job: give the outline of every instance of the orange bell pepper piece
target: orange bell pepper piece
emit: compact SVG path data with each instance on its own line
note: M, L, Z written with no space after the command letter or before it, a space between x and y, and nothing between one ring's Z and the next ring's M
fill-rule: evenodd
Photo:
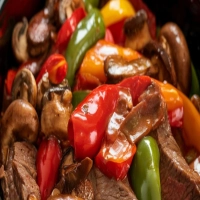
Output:
M199 153L200 151L200 115L195 107L188 97L186 96L180 91L176 88L170 84L166 83L162 83L156 80L153 81L155 81L160 85L161 91L162 94L166 102L168 110L174 109L182 105L183 107L183 123L182 128L183 138L186 145L194 147Z
M183 101L183 108L184 112L183 119L183 137L186 144L186 145L194 147L199 153L200 151L200 115L197 110L193 104L182 92L178 91Z
M141 56L138 52L133 50L129 48L125 48L112 43L104 40L99 40L94 47L87 51L79 70L79 73L89 73L96 77L100 80L101 83L105 83L106 81L106 76L104 70L104 60L105 60L107 56L115 54L116 55L120 55L128 61L136 59L141 57Z

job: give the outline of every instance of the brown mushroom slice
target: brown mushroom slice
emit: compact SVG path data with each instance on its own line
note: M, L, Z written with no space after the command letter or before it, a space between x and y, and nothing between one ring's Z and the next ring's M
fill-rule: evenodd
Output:
M196 108L199 113L200 113L200 96L196 94L194 94L191 98L191 100L193 104Z
M127 62L129 61L127 61L122 57L118 55L110 55L112 56L108 56L104 62L104 70L107 77L109 83L117 83L126 78L129 77L137 75L145 75L154 76L155 72L156 73L153 69L152 62L151 64L150 60L144 57Z
M45 10L45 9L41 11L34 16L33 17L29 23L28 29L27 32L28 50L29 54L33 57L35 57L40 55L48 51L49 48L51 43L51 35L53 30L53 26L50 23L49 15L48 14L48 10Z
M30 70L29 70L25 68L21 70L16 74L16 75L12 85L12 89L11 93L12 97L12 100L18 99L22 99L27 101L33 105L34 108L36 106L37 94L37 87L34 76L33 75Z
M63 158L61 165L60 172L60 179L56 187L61 193L70 193L77 187L80 182L85 180L87 177L93 165L93 161L89 158L87 158L87 157L80 162L75 162L74 159L74 153L72 149L73 148L69 148L66 154Z
M68 122L70 118L70 115L72 111L72 106L71 102L72 98L72 94L70 90L65 88L57 87L53 88L51 88L44 94L43 101L43 105L44 105L41 112L41 131L44 135L48 136L52 134L58 136L56 137L62 141L60 142L66 142L68 139L68 131L67 133L68 126Z
M142 53L142 54L150 60L155 69L155 72L157 69L157 75L153 77L155 78L161 81L161 82L166 81L172 84L176 87L177 85L176 74L173 63L169 55L163 47L159 43L155 41L151 41L143 48Z
M151 41L151 38L147 22L147 15L145 11L143 10L139 10L136 14L136 15L132 17L127 19L124 24L124 32L126 36L125 46L133 49L134 50L139 50L143 49L144 46Z
M173 62L176 73L177 79L177 86L181 91L187 95L188 95L190 90L191 74L191 65L190 56L186 40L185 39L184 35L181 30L175 23L169 22L170 23L167 23L161 28L160 33L159 40L162 45L171 57Z
M153 130L155 130L159 125L164 118L164 113L165 105L161 95L159 87L154 83L152 83L147 89L139 98L139 102L136 106L132 108L131 112L127 115L125 119L122 123L119 130L126 135L127 138L131 144L134 144L138 142L141 138L145 136Z
M1 133L0 131L1 137L0 143L1 147L1 164L5 164L7 159L7 155L10 145L11 145L17 140L24 140L29 142L32 143L36 142L38 134L39 124L38 116L36 111L32 105L28 102L21 99L20 99L13 101L6 110L2 118L1 125Z
M22 22L19 22L15 25L12 36L12 48L15 56L17 60L21 63L22 63L28 60L29 56L27 50L27 35L26 37L28 26L28 22L26 18L25 19L24 17Z

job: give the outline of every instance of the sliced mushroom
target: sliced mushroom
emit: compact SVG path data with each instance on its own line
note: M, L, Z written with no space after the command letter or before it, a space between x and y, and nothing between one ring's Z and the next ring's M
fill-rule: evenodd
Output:
M51 25L47 9L45 9L34 15L29 24L27 32L28 50L29 54L33 57L35 57L47 52L51 44L51 36L53 31L53 26Z
M63 158L61 166L60 176L60 180L56 187L62 193L66 193L71 194L74 189L83 181L86 179L93 165L93 161L89 158L86 157L86 158L79 162L75 162L74 159L74 153L72 149L73 148L69 148L67 153Z
M16 75L12 85L12 90L11 92L12 96L12 100L18 99L22 99L27 101L33 105L33 107L36 107L37 95L37 87L34 76L33 75L31 71L25 68L21 69Z
M155 130L160 124L164 118L164 110L166 109L166 105L161 96L159 86L158 86L154 83L152 83L141 95L138 100L140 100L138 104L132 108L131 112L127 115L125 119L122 123L120 127L120 131L125 134L130 143L133 144L137 143L141 138L145 136L153 130Z
M7 156L10 145L11 145L17 140L24 140L29 142L32 143L36 142L37 136L38 136L39 122L37 113L33 106L28 102L24 100L20 99L13 101L6 110L3 116L1 124L1 133L0 131L1 137L0 143L1 147L1 164L5 164L7 159Z
M61 87L57 86L58 87L53 87L48 90L44 95L43 100L43 106L41 114L41 132L45 135L47 136L52 134L57 136L61 141L62 142L66 142L67 138L68 140L68 135L67 131L68 127L68 121L69 121L72 110L72 106L71 102L72 98L72 94L70 90L69 89L65 87Z
M149 58L152 64L157 72L157 75L153 77L155 78L161 81L161 82L166 81L172 84L176 87L177 85L176 75L173 63L169 55L166 51L159 43L155 41L151 41L143 48L142 53L145 57Z
M147 22L147 15L145 11L143 10L139 10L136 14L136 15L132 17L127 19L124 24L124 32L126 36L125 46L133 49L134 50L141 50L147 43L151 41L151 38Z
M129 61L127 61L122 57L118 55L110 55L112 56L108 56L104 62L104 70L110 84L111 83L117 83L124 79L125 78L137 75L145 75L154 76L155 73L152 64L149 59L148 59L144 57L127 62Z
M12 38L12 46L14 54L17 60L21 63L22 63L28 60L29 56L27 50L27 35L26 37L28 26L28 22L26 18L23 18L23 21L16 24L13 31Z
M175 70L177 78L177 86L181 91L187 95L188 95L190 90L191 74L191 65L190 56L186 40L185 39L184 35L179 27L174 23L168 22L170 23L167 23L161 28L160 33L159 40L163 47L167 52L170 56L174 65Z

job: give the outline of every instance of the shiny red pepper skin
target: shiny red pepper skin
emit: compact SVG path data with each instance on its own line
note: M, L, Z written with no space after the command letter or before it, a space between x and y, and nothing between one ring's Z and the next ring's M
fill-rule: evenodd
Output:
M99 151L106 127L109 119L114 110L118 98L119 92L119 88L114 85L101 85L90 93L78 106L73 112L70 119L68 127L68 133L69 139L75 150L75 157L78 159L83 159L86 157L94 158L94 157Z
M125 40L126 39L123 29L124 23L126 19L124 19L120 20L121 21L115 23L115 24L110 25L108 28L111 32L114 40L114 43L120 45L120 46L124 46Z
M138 98L151 83L151 78L148 76L135 76L128 78L123 80L123 81L118 84L118 85L123 87L130 88L130 90L132 97L133 105L136 105L138 102Z
M72 13L71 17L66 20L60 29L58 33L55 46L55 50L57 50L59 51L57 52L62 54L67 47L67 46L72 34L75 30L78 24L86 15L86 14L85 10L81 7L79 7Z
M47 139L45 139L41 141L37 154L36 162L37 176L37 184L39 185L41 196L41 200L45 200L49 197L56 182L59 168L62 156L62 153L61 148L58 141L56 137L52 136L51 136Z
M63 55L55 53L55 54L50 55L45 62L41 68L39 73L36 79L36 80L37 85L42 78L43 76L47 71L49 74L49 78L52 83L57 84L61 83L65 77L67 72L68 66L66 60Z

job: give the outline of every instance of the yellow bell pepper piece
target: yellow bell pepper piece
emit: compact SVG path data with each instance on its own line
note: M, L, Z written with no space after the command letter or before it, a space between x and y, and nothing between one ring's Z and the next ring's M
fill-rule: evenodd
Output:
M87 52L80 67L79 72L80 73L88 73L98 78L101 82L101 83L105 83L106 81L106 76L104 70L104 61L108 55L120 55L125 59L128 61L136 59L141 57L141 56L138 52L133 50L129 48L125 48L104 40L99 40L94 47L93 47L89 50Z
M103 17L106 28L107 27L117 22L121 21L121 20L135 15L135 11L131 3L127 0L109 0L106 5L101 9L101 13Z

